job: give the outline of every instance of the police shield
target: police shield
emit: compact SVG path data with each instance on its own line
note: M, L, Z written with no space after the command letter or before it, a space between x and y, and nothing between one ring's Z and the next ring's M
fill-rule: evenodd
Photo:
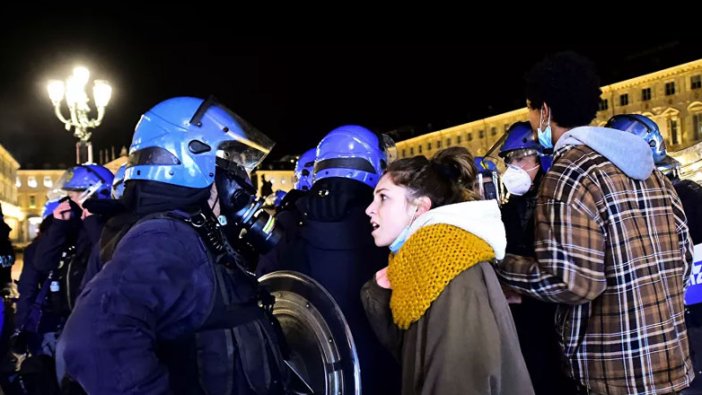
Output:
M277 271L261 277L259 281L275 298L273 313L279 322L287 342L289 356L286 362L293 375L292 389L295 393L310 394L360 394L361 390L359 362L352 334L340 309L332 297L321 285L311 278L300 273L289 271Z

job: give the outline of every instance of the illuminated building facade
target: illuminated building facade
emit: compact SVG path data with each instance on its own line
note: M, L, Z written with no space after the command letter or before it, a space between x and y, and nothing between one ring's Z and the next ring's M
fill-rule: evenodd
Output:
M702 59L701 59L601 87L603 92L599 110L593 124L602 126L612 115L626 113L638 113L650 117L658 124L670 151L678 151L702 141ZM441 149L452 146L464 146L477 156L483 156L492 145L498 141L512 123L528 119L526 107L501 114L436 131L398 142L398 156L402 158L423 155L429 157Z

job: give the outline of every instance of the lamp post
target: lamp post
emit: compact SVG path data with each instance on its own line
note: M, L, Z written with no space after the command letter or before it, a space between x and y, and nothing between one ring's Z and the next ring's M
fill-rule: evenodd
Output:
M93 163L92 146L90 141L91 132L88 130L99 126L105 114L105 109L110 99L112 89L106 80L95 80L93 87L93 96L97 114L96 118L90 119L89 99L85 90L90 74L86 67L75 67L72 75L67 78L65 82L60 80L50 80L47 86L49 96L53 104L55 114L61 122L65 123L65 128L69 131L74 127L74 134L79 140L76 144L76 164ZM65 99L70 115L65 118L61 108L61 103Z

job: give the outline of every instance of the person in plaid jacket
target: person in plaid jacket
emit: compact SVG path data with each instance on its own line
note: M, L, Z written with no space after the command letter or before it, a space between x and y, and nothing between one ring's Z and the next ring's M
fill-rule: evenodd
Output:
M595 117L600 99L599 79L591 62L571 51L554 55L535 65L527 75L527 104L530 122L544 148L554 148L554 162L539 188L535 213L535 242L536 258L508 255L496 265L498 274L505 283L517 291L539 299L559 303L555 321L563 354L565 371L580 387L582 393L609 394L660 394L675 393L687 387L694 376L690 358L684 316L683 295L692 260L692 244L681 203L670 181L655 167L650 148L643 140L629 133L609 128L588 126Z

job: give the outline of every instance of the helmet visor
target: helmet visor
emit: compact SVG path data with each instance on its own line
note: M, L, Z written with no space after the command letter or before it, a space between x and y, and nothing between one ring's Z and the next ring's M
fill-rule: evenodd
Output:
M217 146L217 157L234 162L250 171L259 165L272 149L275 143L267 136L255 128L245 120L212 98L209 98L203 102L194 115L190 122L193 125L213 124L224 132L228 138Z
M504 163L509 164L514 160L533 155L535 156L539 156L539 152L535 149L519 149L511 151L504 154Z
M243 167L249 172L253 171L263 160L265 158L272 147L266 149L262 149L251 145L251 143L238 140L232 141L224 141L217 149L216 157L229 161L234 162Z
M56 184L56 189L67 191L85 191L98 182L105 183L105 180L96 172L88 166L76 166L65 171Z
M648 141L655 133L654 129L639 118L636 117L629 114L619 114L621 115L616 115L609 120L605 126L634 134L643 138ZM645 118L642 115L641 118Z
M390 164L398 158L397 149L396 145L394 141L389 135L385 134L381 134L381 142L383 150L386 152L387 158L387 164Z
M67 196L67 192L62 189L58 188L55 188L48 191L46 197L47 195L47 201L57 201L66 196Z

